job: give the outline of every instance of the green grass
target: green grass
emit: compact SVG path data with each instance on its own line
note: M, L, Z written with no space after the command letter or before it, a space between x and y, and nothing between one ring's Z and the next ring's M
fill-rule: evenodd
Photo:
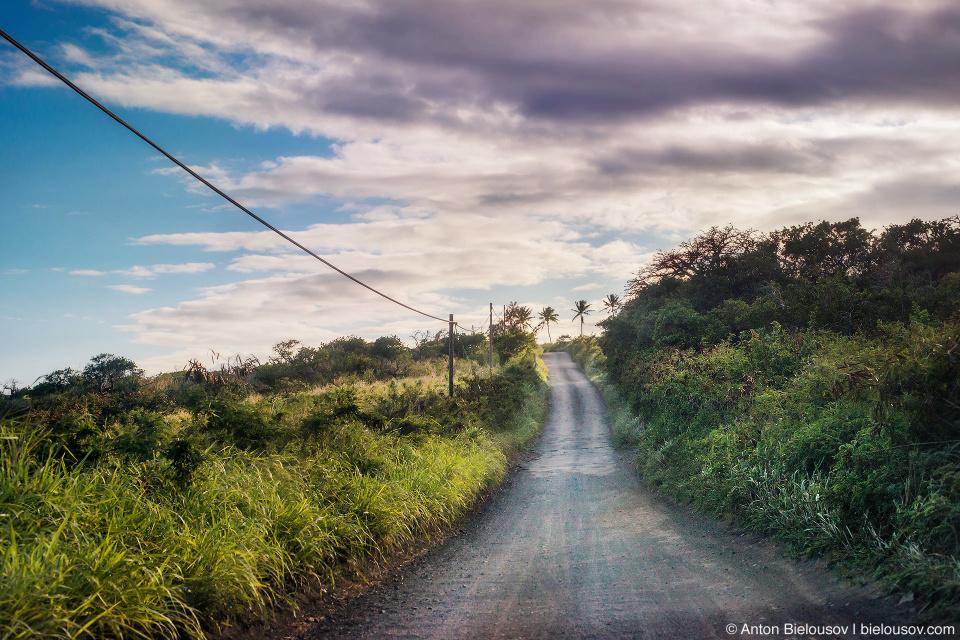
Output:
M160 638L201 637L205 627L230 620L243 611L265 611L275 605L293 605L298 587L308 580L333 587L344 568L387 557L390 552L454 522L507 473L507 458L536 434L543 417L546 389L535 355L528 354L485 383L488 388L452 401L428 384L371 385L351 391L327 389L319 393L204 401L187 413L178 405L160 423L139 412L105 425L100 436L83 442L97 457L78 463L51 442L51 434L25 418L0 420L0 526L5 531L0 544L0 638ZM197 456L187 458L190 474L177 474L171 442L189 442ZM489 393L507 390L505 408ZM131 446L131 432L149 440ZM338 418L337 407L350 409Z

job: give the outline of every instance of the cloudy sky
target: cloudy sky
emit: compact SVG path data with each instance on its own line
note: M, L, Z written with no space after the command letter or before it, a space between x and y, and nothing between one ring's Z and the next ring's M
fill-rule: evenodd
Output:
M813 220L858 217L871 229L916 217L934 219L957 214L960 189L960 5L926 0L476 0L10 0L0 5L0 26L204 176L309 248L375 287L428 313L480 327L489 302L554 306L561 314L560 332L574 333L572 301L619 293L638 266L652 254L715 224L766 230ZM175 369L210 350L266 356L274 343L293 337L313 346L341 335L377 336L444 327L374 296L303 255L210 192L4 42L0 44L0 378L28 383L57 367L81 367L93 355L105 351L131 357L150 372Z

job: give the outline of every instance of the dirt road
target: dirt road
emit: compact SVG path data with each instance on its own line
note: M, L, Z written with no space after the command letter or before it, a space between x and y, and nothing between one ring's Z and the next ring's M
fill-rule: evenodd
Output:
M612 450L600 396L565 352L545 355L551 378L551 404L544 433L524 467L458 535L388 581L302 633L305 638L631 638L857 637L862 624L904 624L909 618L908 606L845 586L819 564L786 560L774 545L657 498L639 484L628 453ZM854 625L853 629L798 628L788 625Z

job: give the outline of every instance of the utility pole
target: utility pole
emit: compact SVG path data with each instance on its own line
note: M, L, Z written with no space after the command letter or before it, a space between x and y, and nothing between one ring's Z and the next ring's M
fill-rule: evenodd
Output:
M452 399L454 392L454 316L451 312L449 315L449 353L448 368L449 390L449 395Z
M492 377L493 344L492 346L493 332L493 306L492 301L489 305L489 323L488 346L488 353L490 374Z

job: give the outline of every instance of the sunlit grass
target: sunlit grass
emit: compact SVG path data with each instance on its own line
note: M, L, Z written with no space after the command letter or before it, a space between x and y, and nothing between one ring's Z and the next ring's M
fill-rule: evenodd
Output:
M94 465L67 466L61 460L40 455L44 435L23 421L0 420L0 529L0 638L160 638L201 637L204 627L229 620L243 610L265 611L277 603L292 601L298 585L310 580L333 586L344 567L386 557L391 551L452 523L506 475L507 456L535 435L542 418L545 393L539 379L528 376L519 383L528 399L508 424L496 425L496 430L470 425L450 433L376 431L355 420L329 425L322 441L308 440L270 453L246 451L226 445L209 449L188 484L176 483L159 457L142 463L111 456ZM255 397L243 401L293 426L303 421L313 408L306 393L283 398ZM445 383L445 369L402 382L415 396ZM353 384L362 405L389 392L391 383ZM178 409L166 419L183 426L191 414Z

